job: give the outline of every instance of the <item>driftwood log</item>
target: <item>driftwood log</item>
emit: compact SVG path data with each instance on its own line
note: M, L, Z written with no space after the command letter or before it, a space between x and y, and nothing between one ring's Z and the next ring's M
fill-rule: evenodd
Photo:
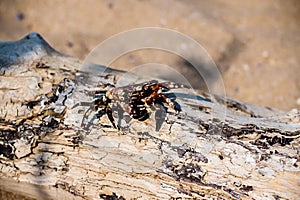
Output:
M79 103L92 101L93 88L116 83L123 73L109 68L100 76L89 75L80 70L82 64L80 60L62 55L49 46L39 34L33 33L16 42L0 42L0 67L1 71L0 86L0 190L32 199L300 199L300 162L299 158L300 146L300 116L297 110L287 113L269 108L259 107L223 97L200 92L194 93L190 89L180 88L170 91L177 96L176 101L181 105L182 111L177 116L170 108L158 130L154 114L147 120L142 122L131 119L126 113L123 118L113 113L121 130L113 128L106 115L97 120L92 108ZM88 75L89 82L84 81ZM3 191L2 198L6 198Z

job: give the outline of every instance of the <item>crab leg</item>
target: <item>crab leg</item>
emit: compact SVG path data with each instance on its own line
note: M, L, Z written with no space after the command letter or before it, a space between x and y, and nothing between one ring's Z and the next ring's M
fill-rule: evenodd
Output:
M113 126L113 127L117 129L117 126L115 124L114 117L113 119L112 111L111 107L106 107L105 111L109 119Z

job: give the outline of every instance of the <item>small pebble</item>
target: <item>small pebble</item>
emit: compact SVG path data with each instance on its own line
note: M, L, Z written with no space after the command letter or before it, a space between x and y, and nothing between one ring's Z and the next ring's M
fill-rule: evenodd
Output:
M299 97L296 102L298 106L299 104L300 106L300 97Z
M239 87L235 87L234 91L237 93L239 92Z
M16 14L16 16L17 20L21 21L24 20L25 16L24 13L19 12L19 13Z
M67 44L67 47L72 48L73 47L73 43L71 42L67 42L66 46Z
M110 9L113 9L114 4L110 2L108 5L109 10Z
M262 67L262 63L258 63L257 62L256 67L260 68L258 67Z
M262 54L263 59L264 58L268 58L269 56L269 52L267 51L263 51Z
M243 64L242 66L245 71L248 71L249 69L249 65L247 64Z

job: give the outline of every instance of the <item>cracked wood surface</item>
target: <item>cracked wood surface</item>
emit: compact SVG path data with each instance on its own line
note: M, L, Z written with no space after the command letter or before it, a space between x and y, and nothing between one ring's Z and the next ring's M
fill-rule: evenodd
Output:
M156 131L156 123L153 112L149 120L142 122L131 119L128 115L122 118L114 113L121 130L114 129L106 116L96 119L94 111L83 105L73 106L81 102L91 102L93 90L107 84L122 85L122 78L130 82L141 82L138 77L109 69L101 75L93 75L80 71L82 62L76 59L64 56L55 51L39 36L32 34L17 42L0 42L1 74L0 85L1 100L0 109L0 189L24 195L28 198L49 199L205 199L299 199L300 191L299 145L300 141L300 116L297 110L287 113L269 108L265 108L247 104L242 102L185 88L171 89L171 93L175 94L176 100L181 106L182 112L177 115L170 109L159 131ZM16 48L22 53L15 55ZM22 45L29 48L18 49Z

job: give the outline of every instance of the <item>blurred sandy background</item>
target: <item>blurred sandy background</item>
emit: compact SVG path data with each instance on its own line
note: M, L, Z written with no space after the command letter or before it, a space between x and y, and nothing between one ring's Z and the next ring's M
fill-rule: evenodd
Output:
M114 34L134 28L153 26L174 29L191 37L204 46L218 66L222 74L227 96L255 104L278 108L288 111L293 108L300 108L300 84L298 80L300 72L300 1L296 0L254 0L250 1L232 0L143 0L89 0L85 1L73 0L56 0L48 1L26 0L0 0L0 40L16 40L33 31L38 32L56 49L63 53L84 59L87 54L97 45ZM126 69L145 63L154 62L169 65L186 74L190 80L199 78L189 71L188 64L173 55L163 52L156 52L150 51L135 52L121 58L114 63L115 68Z

